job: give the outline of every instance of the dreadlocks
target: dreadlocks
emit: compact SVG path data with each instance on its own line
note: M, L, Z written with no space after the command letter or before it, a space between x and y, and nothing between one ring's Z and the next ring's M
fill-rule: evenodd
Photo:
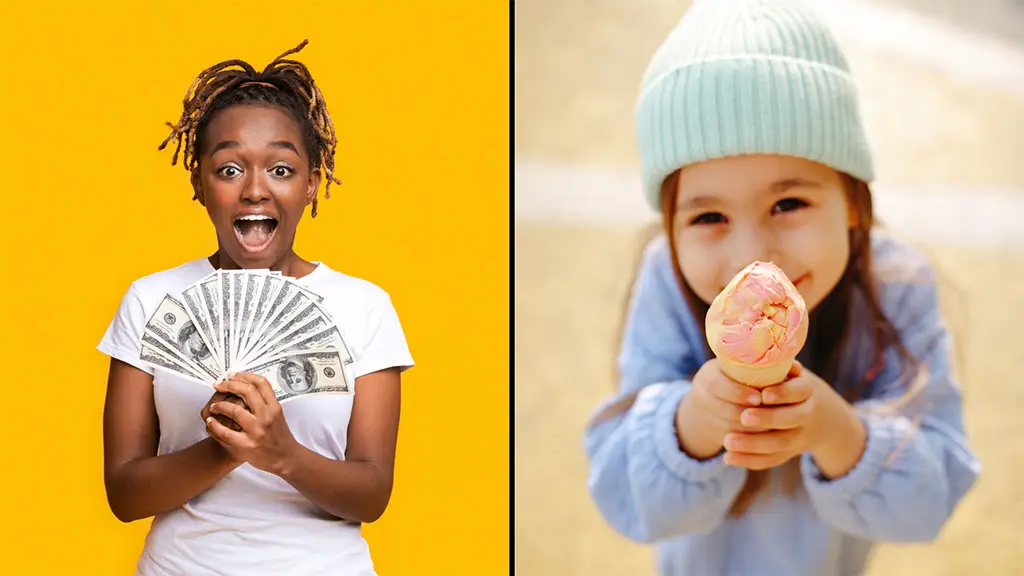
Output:
M217 112L233 105L268 105L283 108L302 125L304 143L310 157L310 169L314 171L322 169L326 181L325 198L329 198L331 183L342 184L334 175L334 155L337 143L334 126L321 93L305 65L297 61L284 58L302 50L309 41L304 39L301 44L277 57L260 72L243 60L230 60L219 63L201 72L186 92L183 103L184 111L176 124L167 123L172 132L157 149L163 150L172 139L177 141L171 165L175 165L184 146L183 166L192 173L198 169L203 131ZM315 195L312 204L312 218L317 215L317 199Z

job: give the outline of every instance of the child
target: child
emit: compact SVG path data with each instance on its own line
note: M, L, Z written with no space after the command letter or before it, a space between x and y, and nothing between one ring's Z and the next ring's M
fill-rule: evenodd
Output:
M936 537L981 470L963 433L960 392L947 363L949 338L939 315L933 271L918 253L872 229L871 166L848 64L832 37L806 5L793 0L709 0L696 2L655 54L644 77L635 117L646 200L663 214L664 233L647 246L631 297L620 356L621 391L598 409L586 432L590 492L604 518L619 532L637 542L656 543L659 573L666 575L848 576L863 573L873 542L927 542ZM723 377L705 341L704 318L710 302L738 271L754 260L774 261L794 282L811 311L808 340L786 382L759 391Z
M399 415L400 373L413 364L400 323L388 294L375 285L302 258L293 251L296 230L307 205L315 218L321 172L331 186L336 140L324 100L305 65L285 58L303 48L304 42L259 71L238 59L220 63L201 73L187 93L183 114L164 144L177 139L173 163L182 149L196 199L207 209L219 246L214 254L132 282L98 349L112 357L104 416L105 481L110 509L124 522L155 516L137 567L139 574L312 575L326 574L360 576L376 574L358 523L375 521L384 511L391 493ZM281 406L266 379L243 372L217 384L217 393L139 361L141 337L145 324L164 295L181 290L218 269L269 269L297 279L298 283L324 298L322 304L335 320L353 357L356 395L304 396ZM249 409L224 400L229 393L243 398ZM224 415L241 429L230 429L211 415ZM298 379L290 383L305 390Z

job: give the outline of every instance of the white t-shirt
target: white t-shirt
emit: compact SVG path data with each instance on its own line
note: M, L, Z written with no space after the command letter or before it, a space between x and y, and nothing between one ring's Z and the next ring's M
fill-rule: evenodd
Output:
M279 477L244 464L183 506L155 517L136 569L141 576L308 575L368 576L376 574L360 526L347 524L323 511ZM160 431L159 454L178 452L208 436L200 412L215 390L162 370L154 370L139 361L140 343L145 324L166 293L177 293L215 270L205 258L141 278L130 286L97 349L153 375L154 396ZM334 319L355 362L351 365L353 378L391 367L410 368L413 364L401 325L387 293L369 282L334 271L321 262L314 271L297 281L324 298L323 304ZM296 397L281 406L293 436L304 446L326 457L344 460L354 396L329 394L320 396Z

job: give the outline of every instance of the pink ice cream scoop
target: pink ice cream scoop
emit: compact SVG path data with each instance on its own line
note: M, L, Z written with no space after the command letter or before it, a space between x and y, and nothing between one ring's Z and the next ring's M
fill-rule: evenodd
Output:
M706 317L706 334L710 347L718 358L723 372L734 380L755 387L763 387L778 383L784 380L795 358L806 342L808 327L808 319L804 300L780 268L771 263L755 261L734 277L712 303Z

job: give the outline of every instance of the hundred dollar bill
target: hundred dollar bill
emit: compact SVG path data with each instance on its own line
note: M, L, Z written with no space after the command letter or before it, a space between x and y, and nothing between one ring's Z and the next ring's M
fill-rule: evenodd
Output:
M141 340L141 344L145 344L149 347L158 351L168 358L187 368L205 382L210 383L216 380L216 375L210 371L208 367L198 365L187 358L173 343L169 342L162 336L156 332L148 329L143 332Z
M224 351L223 359L223 369L227 372L231 370L234 364L231 352L231 344L230 281L225 271L220 270L218 273L220 288L220 298L219 303L220 307L221 329L221 344Z
M232 362L237 364L239 360L238 341L240 336L241 306L244 296L244 277L242 271L232 271L227 274L230 279L231 314L232 350L234 355Z
M225 362L224 357L225 352L222 346L221 310L220 305L220 298L221 292L219 275L215 272L209 275L198 282L200 289L203 304L210 322L212 333L212 337L218 358L222 366Z
M246 280L247 287L245 300L242 306L242 317L241 334L239 347L242 352L241 357L246 356L249 350L248 341L250 337L255 314L255 309L266 278L269 278L268 270L259 272L250 271L250 275Z
M144 332L157 336L159 341L171 348L177 356L195 368L200 368L204 374L209 373L215 380L220 375L221 367L207 345L203 341L196 327L189 318L183 305L171 295L166 295L156 309L146 326Z
M292 283L286 281L272 303L266 319L261 327L253 347L261 347L270 335L275 334L284 323L291 319L293 315L299 312L313 300Z
M247 337L246 348L251 349L255 344L257 339L262 333L262 327L263 323L285 282L280 275L272 275L264 279L264 282L255 306L254 317Z
M267 354L261 361L268 362L287 356L306 351L333 349L339 352L344 365L353 364L353 359L340 331L334 324L326 328L303 339L289 342L282 342Z
M171 357L167 356L157 348L146 342L142 342L141 347L140 360L144 363L156 369L164 370L175 374L185 379L200 383L207 383L201 376Z
M305 328L307 324L319 321L321 326L325 326L330 320L325 311L314 302L308 300L306 306L302 308L295 307L295 312L287 321L279 320L277 324L265 331L259 338L250 351L249 358L257 358L266 351L294 332ZM305 295L297 295L295 299L304 299ZM308 327L309 330L316 330L316 325Z
M245 371L265 377L272 386L278 401L282 402L300 396L316 394L350 394L351 390L342 362L341 355L337 350L304 352L258 365Z
M219 358L219 352L215 344L216 340L207 313L199 285L195 284L182 291L182 302L185 306L189 318L198 329L201 338L211 352L213 353L218 364L222 364Z
M294 317L272 336L259 348L254 350L250 357L250 361L257 362L266 357L277 357L302 350L332 348L346 350L342 360L345 364L352 362L340 332L336 327L333 319L323 307L314 302L302 312Z
M256 295L255 293L258 274L251 270L244 270L239 273L241 288L240 294L236 295L239 310L236 322L238 331L238 336L236 336L236 357L240 359L243 358L245 350L244 344L247 333L248 324L251 319L252 310Z

